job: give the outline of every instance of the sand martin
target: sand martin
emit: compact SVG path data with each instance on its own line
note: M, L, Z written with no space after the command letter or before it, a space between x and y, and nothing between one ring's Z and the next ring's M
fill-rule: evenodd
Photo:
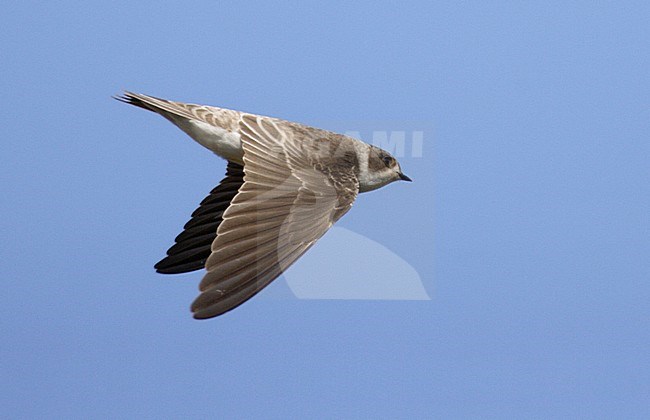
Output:
M226 176L194 212L165 258L155 265L157 272L167 274L185 273L205 268L206 272L199 286L200 294L190 307L196 319L212 318L231 310L248 300L281 274L304 253L338 220L350 209L358 193L374 190L398 180L411 181L402 172L399 163L386 151L350 137L284 120L209 106L181 103L129 92L116 99L162 115L199 143L227 161Z

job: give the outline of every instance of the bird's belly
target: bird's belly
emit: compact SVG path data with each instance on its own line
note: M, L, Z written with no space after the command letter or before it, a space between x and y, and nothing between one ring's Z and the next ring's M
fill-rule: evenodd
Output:
M185 132L196 141L219 156L227 160L243 164L243 151L240 134L196 120L185 120L185 123L178 126Z

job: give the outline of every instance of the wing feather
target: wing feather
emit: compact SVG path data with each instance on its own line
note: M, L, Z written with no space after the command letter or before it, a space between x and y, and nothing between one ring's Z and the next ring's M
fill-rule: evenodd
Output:
M167 252L167 256L154 266L159 273L170 274L184 273L201 269L205 267L205 263L211 252L211 246L217 234L217 230L223 219L224 212L233 200L244 181L243 166L229 161L227 168L226 176L217 187L212 190L209 196L205 198L197 209L193 212L190 220L184 225L184 231L177 236L174 244Z
M252 297L276 278L305 252L341 217L349 210L358 192L358 182L353 164L324 167L322 156L314 156L313 151L318 149L322 140L305 134L305 130L298 130L292 123L246 114L240 120L240 131L244 153L244 183L224 213L206 263L207 272L199 286L201 293L193 303L191 308L195 318L211 318L233 309Z

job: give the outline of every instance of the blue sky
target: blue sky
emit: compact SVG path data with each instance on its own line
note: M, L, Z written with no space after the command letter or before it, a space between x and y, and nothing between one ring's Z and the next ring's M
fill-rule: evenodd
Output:
M0 217L3 291L0 295L0 403L5 418L82 418L329 417L593 417L646 418L650 415L650 258L650 127L649 8L645 2L485 2L411 3L249 4L206 2L15 2L5 5L0 20L0 85L4 96ZM283 277L259 296L224 317L200 322L192 319L187 307L196 294L200 273L169 277L152 270L196 205L222 177L226 165L161 118L110 99L122 89L276 116L332 130L424 132L422 157L407 153L400 161L413 184L399 183L362 196L339 226L377 245L415 270L431 300L312 300L292 296ZM371 290L383 258L351 240L349 249L368 270L364 281ZM318 274L337 257L330 247L316 247L312 252ZM342 267L332 276L359 276L359 271Z

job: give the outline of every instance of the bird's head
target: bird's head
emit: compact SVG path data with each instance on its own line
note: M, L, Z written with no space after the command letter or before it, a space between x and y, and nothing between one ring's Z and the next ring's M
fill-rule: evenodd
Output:
M362 167L360 179L360 192L370 191L384 186L395 181L401 180L410 182L412 180L402 172L401 168L397 160L389 153L384 150L374 146L369 146L368 155L367 170L364 172Z

